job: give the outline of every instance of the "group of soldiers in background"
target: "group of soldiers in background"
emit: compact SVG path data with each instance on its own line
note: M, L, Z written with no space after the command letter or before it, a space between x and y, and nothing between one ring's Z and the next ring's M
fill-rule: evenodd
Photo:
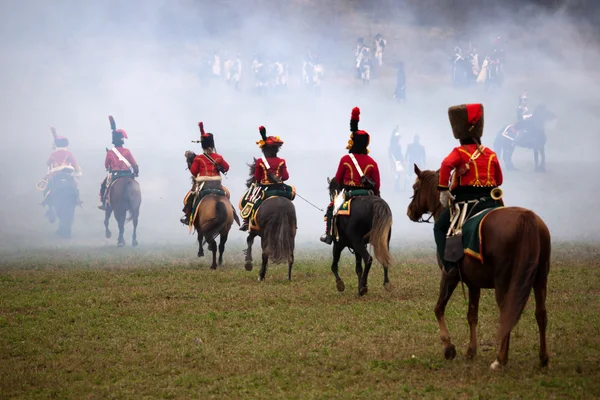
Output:
M493 82L501 85L503 78L504 51L501 38L496 36L489 51L482 53L486 55L482 58L480 52L470 41L466 50L457 45L454 49L454 54L452 58L453 67L452 74L452 81L455 86L472 86L478 84L483 84Z
M374 38L372 47L368 47L363 37L358 38L354 54L355 58L356 78L361 80L365 84L370 83L371 73L374 66L381 67L383 64L383 56L387 41L380 33L377 33Z

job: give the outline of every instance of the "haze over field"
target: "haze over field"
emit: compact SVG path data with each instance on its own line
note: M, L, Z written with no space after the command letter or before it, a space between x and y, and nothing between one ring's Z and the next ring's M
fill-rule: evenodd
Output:
M513 157L519 172L505 172L505 203L531 208L545 219L555 240L600 240L600 217L594 210L600 185L598 160L600 108L597 66L600 61L600 46L587 25L560 11L529 10L526 19L504 11L485 18L472 14L469 23L451 23L447 10L428 11L429 22L423 22L423 8L387 1L369 7L358 1L343 2L293 1L284 6L275 1L199 1L89 2L32 0L0 3L3 20L0 39L3 139L0 151L1 175L0 250L4 252L45 246L116 245L116 240L104 241L102 212L97 210L99 185L106 173L104 167L105 148L111 143L108 114L130 135L125 144L139 163L142 204L138 234L141 245L189 243L192 256L195 238L178 222L190 180L183 154L188 148L199 152L197 121L203 120L207 131L214 133L217 149L232 167L223 184L230 189L235 206L245 189L249 161L260 154L257 144L259 124L286 142L279 154L287 160L291 183L303 197L323 208L329 203L325 178L334 175L349 136L350 109L358 105L362 110L360 126L371 134L371 155L378 161L382 175L382 196L390 203L394 216L392 244L425 240L433 242L432 225L412 224L405 215L410 192L394 193L387 153L391 131L399 124L405 148L417 131L427 152L427 168L434 169L455 144L447 117L449 105L482 101L485 107L484 145L491 146L497 130L515 121L518 96L527 88L531 107L544 102L559 117L547 129L547 174L534 174L532 151L518 148ZM77 209L72 241L65 242L53 237L55 227L46 221L35 184L43 178L52 146L51 125L70 140L70 148L84 171L78 182L83 208ZM506 82L501 91L486 94L481 88L455 89L450 84L452 50L457 40L472 40L482 51L496 35L504 38ZM250 65L254 54L262 50L272 58L285 57L290 65L289 92L261 97L254 94ZM216 49L243 57L242 91L238 93L221 81L205 85L198 79L199 57ZM353 77L354 47L359 35L370 42L377 31L388 40L382 72L367 88ZM298 243L330 249L317 241L324 228L323 213L296 197L295 204L299 219ZM309 48L318 52L325 68L322 97L311 96L300 87L302 59ZM392 100L395 83L395 62L404 60L407 71L407 104L398 105ZM246 236L234 226L229 241L241 243ZM131 224L126 226L126 241L130 244ZM117 222L110 220L114 234Z

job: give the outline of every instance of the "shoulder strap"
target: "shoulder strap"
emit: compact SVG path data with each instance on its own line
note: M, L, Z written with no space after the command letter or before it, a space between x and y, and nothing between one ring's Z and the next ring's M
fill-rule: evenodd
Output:
M270 166L265 157L261 157L261 159L263 162L267 170L270 169Z
M350 153L349 156L351 159L354 165L359 173L359 174L362 178L364 175L364 174L355 157L354 154Z
M117 156L119 160L123 162L131 171L132 169L132 167L128 160L118 151L116 147L113 147L112 149L113 153Z

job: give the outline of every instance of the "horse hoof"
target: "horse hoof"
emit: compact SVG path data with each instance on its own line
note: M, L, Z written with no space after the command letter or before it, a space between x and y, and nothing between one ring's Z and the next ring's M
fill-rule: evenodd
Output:
M343 281L341 280L340 280L336 282L336 287L338 291L339 292L343 292L345 289L345 285Z
M135 241L132 241L132 247L137 247L138 245L138 244L137 240L133 240Z
M105 237L106 239L110 239L112 235L111 232L106 232Z
M259 275L258 280L260 282L264 281L264 277L260 277Z
M368 288L365 286L364 286L359 289L359 296L363 296L368 293Z
M393 285L389 282L385 283L384 282L384 286L385 290L389 292L393 290Z
M203 257L204 255L204 253L202 252L198 252L197 255L199 257Z
M252 263L246 263L245 266L246 271L252 271L253 267Z
M468 348L466 354L466 358L469 359L473 359L476 355L477 350L476 349Z
M217 266L215 265L211 265L210 269L215 270L217 269Z
M547 368L549 365L549 359L546 355L546 357L540 357L540 366L543 368Z
M125 242L118 242L117 246L119 247L123 247L125 246Z
M445 349L444 354L444 356L446 360L453 360L456 356L457 353L456 352L455 346L452 344L451 344Z
M501 367L500 361L496 360L490 365L490 369L493 370L499 370Z

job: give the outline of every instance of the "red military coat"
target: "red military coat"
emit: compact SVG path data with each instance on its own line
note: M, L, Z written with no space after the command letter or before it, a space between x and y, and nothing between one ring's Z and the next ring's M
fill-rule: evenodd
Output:
M359 188L364 187L361 181L361 177L352 160L350 155L345 155L340 160L337 172L335 177L337 182L345 186L353 186ZM377 163L367 154L353 154L357 162L366 177L370 179L375 183L374 194L378 196L380 195L380 175Z
M468 162L477 149L477 145L473 144L469 144L454 148L450 154L443 160L440 170L439 189L444 190L448 189L452 190L460 186L487 187L493 187L500 186L503 181L503 177L499 161L494 151L488 148L482 146L484 152L476 155L471 163ZM457 170L452 179L449 187L450 175L455 168ZM464 167L469 163L468 169Z
M76 172L80 170L78 165L72 153L65 148L59 148L52 152L47 162L51 174L58 171L61 167L65 166L69 166L73 167Z
M106 154L105 163L105 168L110 171L124 171L129 170L126 164L119 159L116 154L114 154L113 150L109 150ZM123 147L115 147L118 152L130 163L133 169L136 176L138 172L138 166L130 151Z
M262 159L263 158L257 159L255 169L254 178L259 184L264 185L270 185L274 183L269 180L267 174L270 173L282 181L285 181L289 179L289 175L286 164L285 160L281 158L277 157L268 157L266 159L269 165L268 171Z
M195 157L190 169L191 174L195 177L200 176L219 176L220 174L215 165L207 158L205 154L200 154ZM224 160L222 156L216 153L210 153L209 155L217 164L221 165L226 173L229 169L229 164Z

